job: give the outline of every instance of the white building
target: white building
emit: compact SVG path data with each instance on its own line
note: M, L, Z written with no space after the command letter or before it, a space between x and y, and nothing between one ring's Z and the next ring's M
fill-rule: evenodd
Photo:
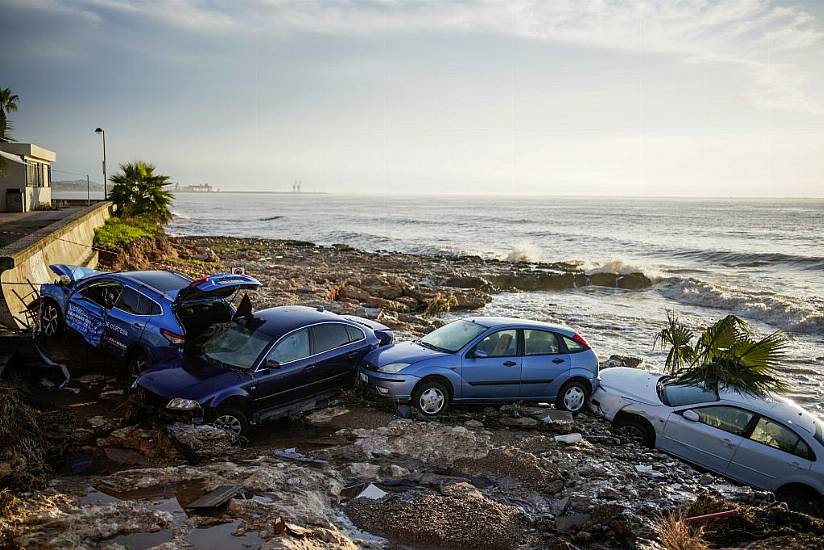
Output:
M3 166L0 170L0 211L10 211L25 212L38 209L49 208L51 204L51 164L56 161L56 153L30 143L0 142L0 155L4 160Z

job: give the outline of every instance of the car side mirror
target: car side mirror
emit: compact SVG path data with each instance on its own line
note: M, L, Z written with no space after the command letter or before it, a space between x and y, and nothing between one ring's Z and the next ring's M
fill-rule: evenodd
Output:
M265 365L266 369L279 369L281 365L280 364L279 362L273 359L267 359Z
M471 358L482 359L487 358L488 356L487 352L480 350L475 349L471 354Z
M699 422L700 418L698 414L693 410L687 410L683 412L683 417L688 420L692 422Z

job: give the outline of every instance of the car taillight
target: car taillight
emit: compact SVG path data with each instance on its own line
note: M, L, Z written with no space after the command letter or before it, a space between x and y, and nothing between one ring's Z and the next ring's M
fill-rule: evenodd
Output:
M181 335L165 329L161 329L161 333L169 342L171 346L176 347L182 347L185 343L185 336Z
M205 276L191 282L189 286L195 286L208 282L209 278L208 276Z
M576 333L573 337L572 339L576 342L580 344L588 349L591 349L591 347L588 343L580 334Z

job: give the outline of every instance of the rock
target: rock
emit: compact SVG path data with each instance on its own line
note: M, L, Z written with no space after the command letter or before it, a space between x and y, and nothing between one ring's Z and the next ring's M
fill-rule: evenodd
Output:
M366 479L373 480L379 477L380 466L378 465L367 463L351 463L344 468L344 472L346 475L360 479Z
M349 414L349 410L343 407L337 406L329 407L312 412L306 415L303 420L308 423L314 425L330 423L335 417Z
M378 308L359 307L355 310L354 315L367 318L368 319L377 319L381 317L382 310Z
M155 429L144 428L137 426L128 426L111 432L107 437L98 439L96 444L100 447L117 447L135 450L147 458L178 458L179 454L167 436Z
M99 394L100 399L113 400L118 400L124 397L124 390L107 390L109 391L104 391Z
M515 418L506 416L499 419L500 424L511 427L524 428L533 428L537 426L539 422L535 419L527 416Z
M544 415L539 419L542 423L560 431L570 431L574 426L574 417L571 412L552 409L550 410L544 410Z
M196 425L181 423L174 423L167 427L168 434L175 439L179 445L182 445L194 452L198 457L212 457L222 455L232 450L237 441L236 437L225 430L209 425Z
M395 464L391 464L381 468L381 472L385 477L392 478L399 478L407 476L410 474L410 470Z
M475 419L470 419L472 420L467 420L464 424L465 427L471 429L482 429L484 428L484 424L480 421Z
M453 276L446 279L443 284L448 287L483 290L486 291L490 291L494 289L494 285L482 277L467 275L462 276Z
M574 444L579 442L583 440L582 434L578 433L570 433L572 434L558 435L553 438L554 441L561 442L567 444Z
M556 530L562 533L577 532L582 527L588 524L591 518L590 514L582 513L574 513L555 517Z
M607 360L601 363L600 368L604 369L616 367L639 368L644 368L645 364L645 360L642 358L613 354Z

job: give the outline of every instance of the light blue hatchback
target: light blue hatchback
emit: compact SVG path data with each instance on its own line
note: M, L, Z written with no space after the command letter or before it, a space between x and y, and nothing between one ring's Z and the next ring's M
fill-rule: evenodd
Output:
M375 350L366 356L359 370L359 380L378 398L393 399L402 404L410 404L423 416L435 416L443 412L451 402L485 404L515 402L554 402L557 408L577 413L585 407L590 395L598 388L598 357L583 337L575 331L567 327L523 319L480 317L455 321L430 333L418 341L401 343Z

